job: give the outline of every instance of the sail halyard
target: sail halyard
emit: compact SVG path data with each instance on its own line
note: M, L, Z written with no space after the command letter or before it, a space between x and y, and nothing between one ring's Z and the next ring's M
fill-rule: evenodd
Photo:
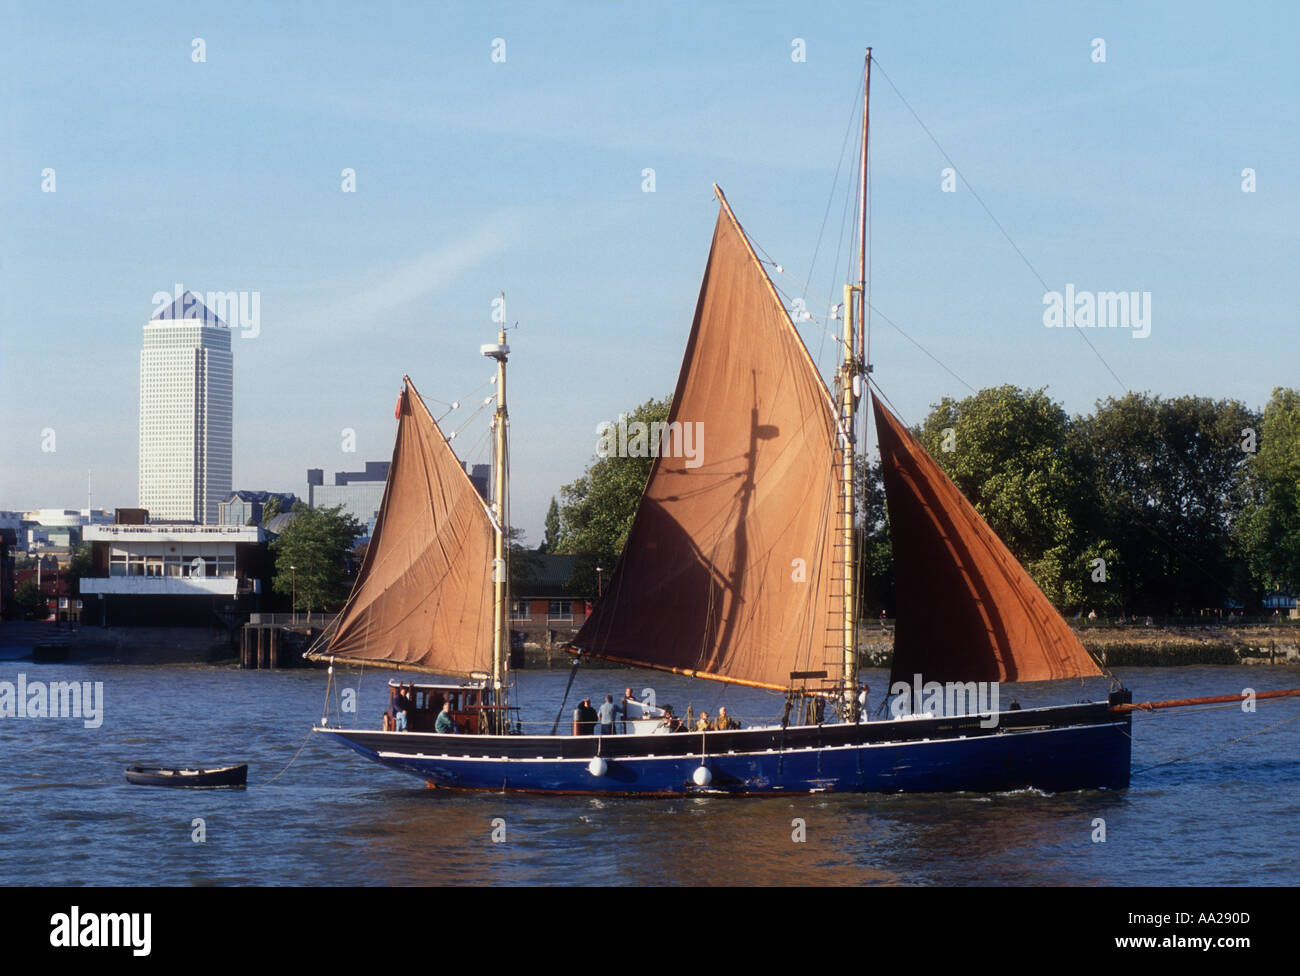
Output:
M409 378L405 377L398 408L398 430L381 507L367 552L350 596L331 628L327 644L307 656L463 676L486 670L491 664L493 621L492 563L497 532L478 492Z
M824 658L838 611L832 592L837 535L837 408L767 274L721 192L716 186L720 210L690 337L670 412L665 442L654 461L626 545L603 596L572 644L584 653L627 664L772 689L789 688L791 672L800 667L841 664Z

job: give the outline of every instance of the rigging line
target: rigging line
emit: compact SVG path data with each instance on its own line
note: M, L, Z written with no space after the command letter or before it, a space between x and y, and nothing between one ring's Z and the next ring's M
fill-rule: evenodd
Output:
M831 188L818 237L809 266L810 270L816 267L816 262L835 195L840 175L843 169L844 158L850 136L854 129L854 122L857 118L859 101L855 91L853 106L850 114L837 164L837 167ZM807 298L807 284L802 297ZM835 264L838 265L838 251Z
M847 222L849 210L848 203L852 203L853 221L847 225L847 231L849 243L846 268L843 280L850 283L856 282L855 267L853 233L858 220L858 215L863 211L865 202L860 195L860 188L854 180L852 196L846 198L846 208L845 217ZM856 171L862 161L862 150L860 146L854 158ZM842 229L842 236L847 232Z
M264 786L268 786L276 780L291 768L297 760L307 745L315 731L313 730L308 732L307 736L304 740L287 765L279 772L264 783L257 785Z
M460 426L453 431L453 436L457 436L469 426L474 421L475 421L488 405L492 403L495 397L491 397L483 399L473 413L468 416Z
M466 463L473 465L475 461L483 457L485 450L489 446L487 443L492 432L489 428L483 432L479 438L466 452L463 458L457 454L458 459Z
M358 704L357 715L359 721L360 713L360 709L359 705L360 699L361 684L364 677L365 666L366 662L363 658L360 667L355 688ZM367 622L367 633L369 628L369 616ZM369 640L367 636L367 645L369 644ZM340 710L340 719L342 714Z
M1132 776L1221 749L1228 746L1277 729L1293 722L1300 721L1300 713L1273 725L1230 739L1210 747L1180 756L1174 757L1167 757L1165 761L1133 771ZM1122 732L1132 740L1131 734L1121 729Z
M866 148L865 178L866 194L866 235L865 280L861 283L863 287L862 306L865 310L865 329L863 333L863 347L861 351L861 360L864 368L869 371L870 367L868 346L870 342L872 305L871 306L872 283L873 227L871 212L872 200L872 173L870 163L870 145L868 141Z
M838 262L843 251L846 234L851 233L851 225L848 220L851 206L857 203L857 193L856 189L850 194L846 194L837 246L836 257L831 269L832 276L838 275ZM850 244L849 264L845 280L851 280L852 268L852 248ZM835 290L834 282L828 291L833 294ZM847 307L840 314L848 315ZM855 165L858 157L855 155ZM856 210L855 205L852 209Z
M493 384L491 378L461 397L456 401L450 402L441 400L434 397L418 394L419 398L424 404L427 410L430 402L445 406L452 410L456 409L458 405L467 402L469 398L474 396L481 390ZM431 415L434 413L430 410Z
M977 392L975 388L904 330L895 322L871 304L868 296L867 306L868 314L874 312L951 376L973 393ZM843 337L833 332L820 321L821 317L805 311L807 318L838 346L843 347ZM783 271L783 275L803 285L805 296L811 287L810 282L799 282L795 276ZM774 286L783 297L788 294L774 282ZM824 295L815 291L816 296L829 301ZM819 350L819 357L824 347L824 338L823 345Z
M913 108L889 76L880 65L878 58L873 56L872 60L900 100L930 139L953 170L1028 269L1040 283L1046 293L1053 291L995 216L967 178ZM1081 329L1075 328L1076 332L1118 384L1125 392L1129 390L1097 348Z
M885 314L868 303L868 309L873 311L888 324L929 358L953 377L974 394L978 391L953 370L906 332Z
M899 420L902 423L907 426L903 414L892 402L879 386L873 377L868 380L870 387L885 403Z
M838 347L843 347L843 339L821 322L822 317L814 315L806 310L806 303L802 315L807 316L805 320L813 323L823 334L823 340L818 353L819 358L824 350L825 340L828 336ZM783 298L788 299L790 295L773 280L772 286ZM799 279L781 270L782 276L791 278L795 283L799 283ZM804 282L804 294L806 295L811 284ZM791 321L796 324L795 319L791 315ZM787 315L789 315L789 309L786 309ZM818 369L822 368L818 363Z

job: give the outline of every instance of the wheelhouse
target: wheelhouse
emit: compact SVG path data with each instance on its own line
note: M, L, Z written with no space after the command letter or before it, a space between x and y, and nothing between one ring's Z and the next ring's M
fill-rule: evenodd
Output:
M485 734L497 730L498 721L508 721L500 717L501 708L493 703L493 694L486 681L474 681L461 683L426 683L406 682L390 679L388 684L389 706L383 717L383 727L386 731L399 729L398 713L404 710L406 714L405 731L424 732L436 732L436 721L445 704L450 703L450 713L458 733Z

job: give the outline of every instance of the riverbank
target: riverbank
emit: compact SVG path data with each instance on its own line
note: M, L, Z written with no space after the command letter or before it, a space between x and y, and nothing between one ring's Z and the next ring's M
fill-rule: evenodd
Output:
M184 663L232 664L238 662L238 647L230 643L220 631L204 628L101 627L85 626L57 628L51 623L0 622L0 659L48 662L149 665ZM1084 646L1108 666L1265 665L1300 665L1300 628L1293 624L1217 626L1084 626L1074 626ZM886 667L892 662L893 628L891 621L883 627L875 623L862 626L859 646L865 666ZM572 654L559 650L527 646L520 670L567 670L572 664ZM588 658L583 667L622 667Z
M1300 629L1291 624L1191 627L1147 627L1141 624L1122 627L1084 627L1077 631L1085 647L1110 666L1174 666L1198 664L1300 664Z

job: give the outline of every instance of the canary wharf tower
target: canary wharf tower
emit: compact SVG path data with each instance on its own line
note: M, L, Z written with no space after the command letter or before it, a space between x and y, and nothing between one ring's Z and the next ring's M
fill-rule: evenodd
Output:
M157 312L144 327L140 382L139 506L149 511L151 520L183 521L204 524L218 522L218 505L232 488L232 440L233 378L230 328L192 292L187 292Z

